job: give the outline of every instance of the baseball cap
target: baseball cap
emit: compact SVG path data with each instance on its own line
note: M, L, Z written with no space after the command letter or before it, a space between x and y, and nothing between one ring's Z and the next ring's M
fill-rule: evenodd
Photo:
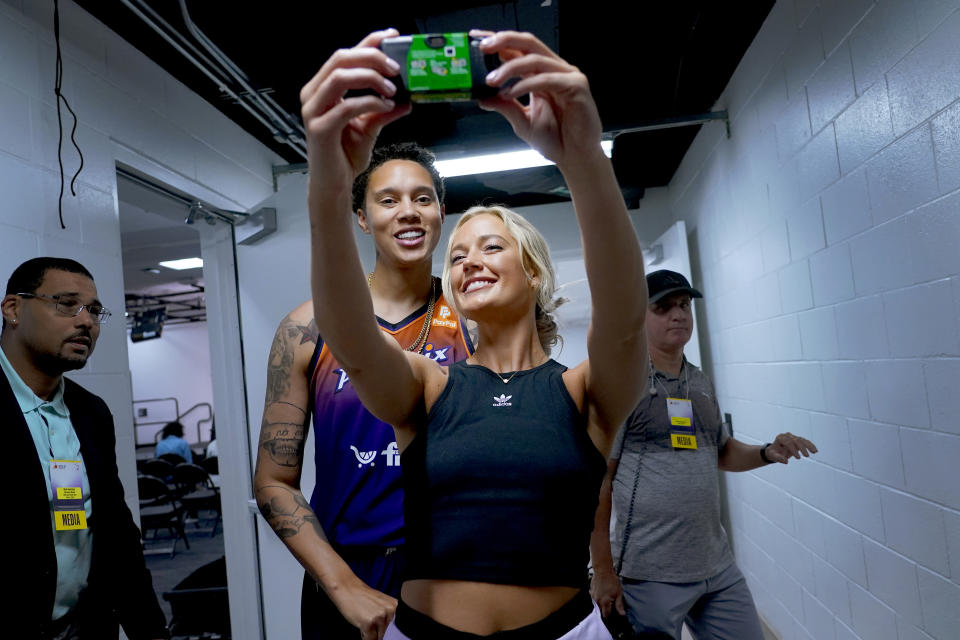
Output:
M649 297L649 303L653 304L665 297L680 292L687 293L693 298L703 298L702 293L691 286L690 282L681 274L677 272L669 270L658 270L646 275Z

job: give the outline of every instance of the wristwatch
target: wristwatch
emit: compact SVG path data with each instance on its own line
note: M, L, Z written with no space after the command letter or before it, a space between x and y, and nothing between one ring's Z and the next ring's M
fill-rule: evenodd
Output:
M768 458L766 454L766 449L773 443L769 442L761 446L760 452L760 456L764 463L769 464L773 463L774 461Z

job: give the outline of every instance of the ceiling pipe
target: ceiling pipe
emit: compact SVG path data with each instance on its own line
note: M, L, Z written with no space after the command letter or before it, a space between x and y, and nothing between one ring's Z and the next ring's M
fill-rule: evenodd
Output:
M142 0L120 0L126 7L173 47L216 85L218 89L229 96L269 130L274 138L289 146L306 159L305 142L298 136L283 133L270 121L275 119L275 115L265 115L259 112L260 105L253 104L240 93L230 88L228 78L222 77L223 71L217 70L214 61L209 60L177 31Z
M177 42L152 19L141 11L134 3L142 6L149 11L153 11L141 0L121 0L132 12L170 44L205 75L216 84L219 90L227 94L259 121L271 130L274 134L278 133L267 120L255 110L240 96L228 87L224 80L216 76L209 67L200 61ZM157 17L172 32L176 33L171 26Z
M273 108L249 82L245 73L204 34L192 20L187 9L186 0L180 0L180 5L183 18L189 32L207 51L211 56L221 64L225 71L235 79L247 92L252 99L257 102L264 113L271 119L275 126L279 126L284 132L283 139L288 138L296 131L290 122L296 122L296 118L280 110ZM303 150L307 149L303 139L293 139L295 143L303 145Z
M721 121L725 123L727 136L729 138L731 134L730 129L729 115L727 110L706 112L702 114L675 116L643 121L634 126L606 131L602 135L603 140L614 139L619 135L639 132L663 129L706 124L712 121Z

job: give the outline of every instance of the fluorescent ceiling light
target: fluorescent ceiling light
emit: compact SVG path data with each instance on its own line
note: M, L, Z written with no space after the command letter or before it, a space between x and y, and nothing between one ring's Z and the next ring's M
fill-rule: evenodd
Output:
M528 150L490 154L436 161L435 166L441 176L446 178L459 176L520 169L551 165L555 163L543 157L538 151ZM606 157L611 157L613 145L613 140L605 140L600 143Z
M200 258L188 258L186 259L163 261L159 262L160 266L176 270L183 270L197 268L201 268L203 265L203 260Z

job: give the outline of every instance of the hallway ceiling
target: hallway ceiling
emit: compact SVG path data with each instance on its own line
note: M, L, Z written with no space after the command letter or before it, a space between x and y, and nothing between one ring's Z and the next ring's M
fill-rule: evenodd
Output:
M269 94L287 113L299 114L298 91L335 49L350 46L374 29L394 25L402 34L464 30L474 27L519 29L533 32L588 75L606 131L633 127L655 120L710 111L773 4L773 0L746 0L737 3L701 2L638 2L539 0L441 2L434 0L401 3L295 2L284 0L242 6L232 2L185 0L194 24L248 76L258 92ZM305 162L292 148L273 139L264 125L256 120L118 0L78 0L78 4L291 163ZM483 112L469 103L416 105L411 115L385 129L380 138L386 141L415 140L440 154L521 149L521 145L500 115ZM624 194L635 203L645 188L667 185L700 126L624 134L615 143L614 160ZM448 179L448 211L459 211L483 199L519 206L565 200L557 169L552 167ZM130 0L145 4L190 39L178 2L171 0Z
M134 312L165 306L169 324L204 321L206 316L203 270L199 268L177 271L161 266L159 261L198 257L202 254L197 227L183 223L189 209L182 204L118 175L118 202L125 295L125 307L130 325Z

